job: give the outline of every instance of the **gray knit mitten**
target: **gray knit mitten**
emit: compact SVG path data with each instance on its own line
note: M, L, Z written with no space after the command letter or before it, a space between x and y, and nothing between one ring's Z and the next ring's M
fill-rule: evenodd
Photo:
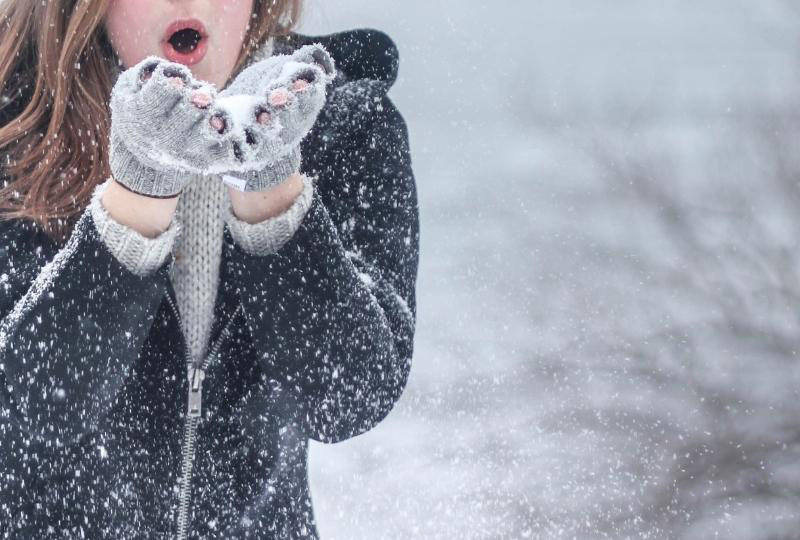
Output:
M210 165L208 172L222 174L224 181L243 191L262 191L280 183L300 167L300 142L312 127L325 101L327 85L333 80L335 73L334 61L320 44L303 46L291 55L273 56L249 66L238 75L224 91L220 92L211 108L212 125L218 127L224 144L229 144L236 160L219 160Z
M166 61L158 57L150 56L120 74L111 94L110 166L114 179L135 192L149 196L164 197L177 195L194 175L205 171L211 161L224 158L224 148L220 145L219 136L210 125L210 106L216 94L213 85L194 79L189 69L180 64Z

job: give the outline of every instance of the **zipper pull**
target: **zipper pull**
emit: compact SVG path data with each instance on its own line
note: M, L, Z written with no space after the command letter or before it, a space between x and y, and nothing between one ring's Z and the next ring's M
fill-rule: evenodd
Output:
M205 377L205 372L198 367L190 366L188 368L189 389L188 402L188 408L187 415L190 417L201 417L202 395L202 383Z

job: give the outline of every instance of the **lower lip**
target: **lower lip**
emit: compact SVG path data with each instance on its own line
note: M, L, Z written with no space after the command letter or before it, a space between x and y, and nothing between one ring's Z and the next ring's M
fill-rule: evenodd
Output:
M162 47L166 57L169 61L189 66L193 65L201 61L207 52L207 38L204 37L199 41L194 50L188 53L180 53L168 42L163 42Z

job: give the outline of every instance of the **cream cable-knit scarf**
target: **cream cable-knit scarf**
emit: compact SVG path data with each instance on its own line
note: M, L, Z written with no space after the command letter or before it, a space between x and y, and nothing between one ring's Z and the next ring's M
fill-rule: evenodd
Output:
M213 312L218 285L223 235L222 207L228 202L227 189L217 176L200 176L188 184L180 197L176 211L176 218L182 225L181 234L177 236L173 251L175 261L170 274L192 356L204 355L213 319Z

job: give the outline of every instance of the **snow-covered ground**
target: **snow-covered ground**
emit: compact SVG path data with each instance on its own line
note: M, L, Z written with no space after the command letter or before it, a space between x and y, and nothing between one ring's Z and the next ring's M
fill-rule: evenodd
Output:
M382 424L367 434L336 445L311 444L311 484L321 534L324 540L393 539L692 539L769 540L800 538L800 296L800 152L800 9L790 0L605 0L406 0L398 3L357 0L309 0L302 30L315 34L368 26L387 31L401 48L401 74L392 95L410 126L422 221L416 350L410 383L398 406Z

